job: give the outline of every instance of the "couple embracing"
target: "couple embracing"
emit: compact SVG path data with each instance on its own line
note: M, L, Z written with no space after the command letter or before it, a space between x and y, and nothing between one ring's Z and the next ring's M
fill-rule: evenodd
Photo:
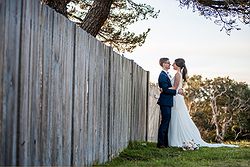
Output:
M200 133L198 129L190 117L189 112L185 103L184 99L182 86L184 81L186 81L187 69L185 64L185 60L181 58L175 59L173 64L173 68L176 72L174 77L171 78L168 71L171 66L170 62L168 58L161 58L159 61L160 66L162 67L162 71L159 76L158 81L161 93L157 103L160 105L161 117L161 121L160 126L158 132L158 141L157 146L158 148L175 147L182 147L184 142L192 141L196 143L197 145L205 147L238 147L234 145L222 144L216 144L206 143L201 137Z

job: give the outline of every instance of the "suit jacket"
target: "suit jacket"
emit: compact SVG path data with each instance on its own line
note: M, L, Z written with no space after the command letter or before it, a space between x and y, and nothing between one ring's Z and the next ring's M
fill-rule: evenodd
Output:
M173 105L173 96L176 95L176 90L170 89L168 88L172 87L172 86L169 76L163 71L162 71L159 76L158 81L159 87L162 88L163 92L160 93L160 96L158 100L157 104L162 105L168 106L172 107Z

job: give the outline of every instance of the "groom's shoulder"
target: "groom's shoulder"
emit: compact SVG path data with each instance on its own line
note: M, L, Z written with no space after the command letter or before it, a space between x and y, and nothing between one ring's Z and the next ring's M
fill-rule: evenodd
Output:
M159 77L166 77L167 74L163 71L161 71L161 74L160 72Z
M160 71L159 78L160 78L164 75L163 70L161 73Z
M160 75L164 75L165 73L166 72L162 71L161 70Z

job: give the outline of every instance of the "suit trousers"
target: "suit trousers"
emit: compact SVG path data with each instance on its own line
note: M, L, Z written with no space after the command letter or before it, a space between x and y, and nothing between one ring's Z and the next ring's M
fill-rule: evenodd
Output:
M168 130L171 117L171 106L166 106L161 105L160 107L161 113L161 122L158 132L158 141L157 146L160 147L158 146L163 146L168 147Z

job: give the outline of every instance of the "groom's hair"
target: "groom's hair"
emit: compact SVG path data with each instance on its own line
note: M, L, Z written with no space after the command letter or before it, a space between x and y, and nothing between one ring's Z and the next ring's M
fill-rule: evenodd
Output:
M160 66L163 66L163 63L167 62L169 59L167 58L160 58L159 62Z

